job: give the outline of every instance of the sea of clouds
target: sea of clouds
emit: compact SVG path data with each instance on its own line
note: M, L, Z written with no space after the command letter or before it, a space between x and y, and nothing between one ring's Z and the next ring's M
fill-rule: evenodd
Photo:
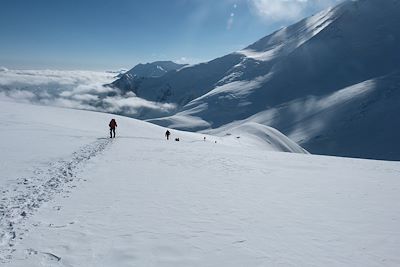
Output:
M119 73L114 71L103 72L89 71L34 70L10 70L4 67L0 67L0 100L13 101L70 108L97 111L117 114L139 118L143 118L167 115L177 107L173 104L152 102L138 97L132 92L123 92L107 85L114 81Z

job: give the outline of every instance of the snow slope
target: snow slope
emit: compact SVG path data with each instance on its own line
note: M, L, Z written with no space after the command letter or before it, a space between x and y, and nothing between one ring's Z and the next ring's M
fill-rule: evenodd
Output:
M246 49L258 53L275 50L278 43L279 48L276 56L271 59L259 58L252 55L250 59L257 59L257 69L264 72L253 75L254 71L244 64L248 58L233 69L233 73L238 73L237 68L243 68L243 74L246 78L236 78L228 83L221 84L208 93L194 100L183 108L184 110L208 104L208 109L198 110L193 114L211 123L214 128L239 119L243 119L262 111L305 97L319 97L331 94L350 86L369 80L389 75L400 70L400 57L397 50L400 33L399 27L400 21L400 5L398 1L392 1L361 0L359 1L348 1L333 9L323 12L277 32L263 39ZM234 105L239 108L231 109Z
M60 185L63 181L68 182L85 162L103 151L109 143L108 137L108 121L115 116L120 125L117 131L126 135L118 138L141 138L153 140L162 140L165 129L155 125L123 117L108 114L48 107L11 102L0 101L0 124L2 128L2 142L0 142L0 165L1 169L0 184L3 199L0 205L0 215L4 216L0 224L2 230L10 229L1 233L0 244L6 246L10 243L6 240L14 240L16 231L14 226L8 227L8 223L20 219L22 211L28 212L37 207L50 198L53 193L58 191ZM254 137L243 136L242 140L233 140L227 138L180 132L173 132L184 142L200 142L204 144L208 142L216 142L220 145L241 146L260 146L269 151L287 151L301 153L306 153L304 150L283 135L265 136L253 141ZM12 206L18 207L15 211ZM207 141L202 141L205 136Z
M119 125L116 139L107 138L107 122L113 116L109 114L0 102L0 123L2 127L1 151L0 157L2 165L0 211L0 264L7 266L303 266L396 266L400 264L400 257L397 250L400 244L399 162L391 162L349 159L291 153L277 153L265 140L277 140L276 145L281 144L286 138L274 130L254 123L249 123L220 133L220 137L202 134L172 131L174 137L179 137L181 142L167 141L163 138L164 128L128 118L115 116ZM287 142L286 147L298 148Z
M297 99L270 109L260 112L243 120L238 120L213 130L203 131L209 133L217 133L249 122L267 125L272 125L288 135L291 139L307 148L309 152L316 153L357 157L399 160L400 143L397 138L400 134L400 128L394 120L399 112L400 94L400 72L395 72L388 75L368 80L352 86L347 87L333 93L322 96L309 96Z

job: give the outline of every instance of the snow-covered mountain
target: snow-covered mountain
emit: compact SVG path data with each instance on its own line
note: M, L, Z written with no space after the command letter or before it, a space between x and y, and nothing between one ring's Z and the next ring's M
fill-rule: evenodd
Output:
M170 61L158 61L144 64L139 64L135 66L130 70L121 75L117 80L112 83L112 86L118 87L124 91L131 91L136 93L136 89L138 85L145 78L151 79L152 78L158 78L163 76L169 72L177 70L187 65L185 64L178 64L174 62Z
M399 93L400 54L398 50L400 40L400 2L396 0L359 0L345 2L276 32L239 51L206 63L186 67L155 79L144 79L135 84L135 91L139 97L155 101L167 101L181 105L177 113L165 118L158 118L150 121L166 126L182 129L203 130L227 127L234 122L235 128L239 121L255 121L278 129L298 142L312 153L386 159L400 159L400 143L397 139L400 134L400 127L392 120L400 111L398 103Z
M230 129L230 134L221 137L171 130L173 139L179 136L180 142L164 140L165 128L138 120L102 113L0 101L0 124L2 131L0 142L0 265L9 267L72 266L262 266L398 266L400 262L399 246L400 196L399 163L309 155L276 130L251 122ZM111 118L116 118L118 125L116 139L108 139L108 123ZM299 153L280 153L291 150Z
M214 88L216 83L236 64L239 63L242 56L233 54L208 62L180 68L176 71L171 71L160 77L143 77L139 79L127 77L124 79L119 79L112 83L112 85L123 91L132 91L139 97L153 101L170 102L177 103L182 106L186 104L190 101L206 93Z

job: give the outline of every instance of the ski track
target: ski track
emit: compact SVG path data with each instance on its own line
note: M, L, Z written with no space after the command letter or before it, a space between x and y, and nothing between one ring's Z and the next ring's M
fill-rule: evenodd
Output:
M26 224L26 218L30 217L42 204L49 201L57 194L64 194L63 197L68 197L70 190L77 186L71 183L77 179L79 173L83 168L85 163L105 150L105 149L112 141L112 139L99 139L99 140L85 146L73 153L70 159L64 159L50 163L45 167L34 169L32 176L28 178L24 177L19 178L15 184L6 188L0 188L1 195L0 204L0 264L8 262L12 259L12 254L15 250L14 247L17 241L21 240L28 231L28 227Z

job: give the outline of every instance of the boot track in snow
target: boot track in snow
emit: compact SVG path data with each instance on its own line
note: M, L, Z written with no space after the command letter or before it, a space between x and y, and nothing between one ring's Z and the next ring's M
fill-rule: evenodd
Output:
M27 178L19 178L16 184L8 188L4 188L0 190L2 196L0 200L0 263L4 263L12 258L12 254L15 250L14 247L17 241L23 239L24 234L28 231L25 219L33 214L43 203L51 200L56 194L67 193L66 187L72 188L76 186L67 185L74 181L80 171L88 161L102 152L113 141L109 139L102 139L85 146L73 153L71 158L67 160L61 160L51 163L46 167L36 169L31 177Z

